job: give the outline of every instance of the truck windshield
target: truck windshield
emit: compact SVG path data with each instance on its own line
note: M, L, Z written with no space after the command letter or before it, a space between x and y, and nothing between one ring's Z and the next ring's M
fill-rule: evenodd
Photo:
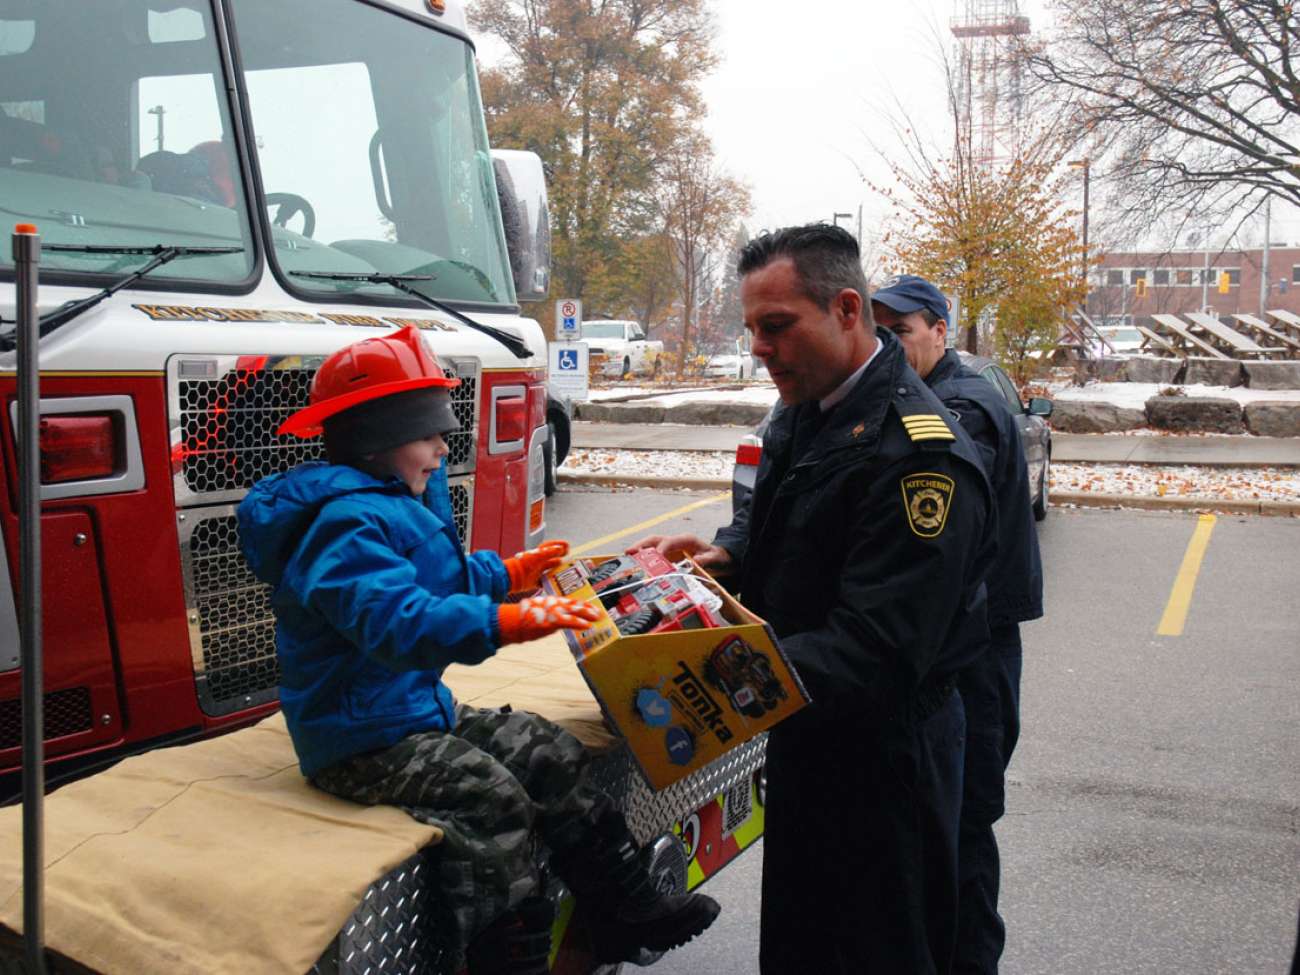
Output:
M353 0L233 0L234 28L243 68L259 167L277 240L272 256L293 288L311 292L364 293L393 298L400 293L388 284L367 283L346 274L419 276L418 289L443 301L513 305L514 297L471 47L461 39L397 14ZM344 272L337 276L295 277L294 271Z
M623 339L625 335L625 325L621 322L587 322L582 325L583 338L612 338Z
M149 278L184 278L235 284L250 277L253 251L210 6L207 0L106 0L94 3L37 3L0 0L0 206L7 221L36 223L45 243L92 246L88 249L44 252L41 270L91 272L117 277L141 264L139 257L95 249L96 245L149 247L158 243L216 248L157 268ZM9 247L0 248L0 262L10 262Z

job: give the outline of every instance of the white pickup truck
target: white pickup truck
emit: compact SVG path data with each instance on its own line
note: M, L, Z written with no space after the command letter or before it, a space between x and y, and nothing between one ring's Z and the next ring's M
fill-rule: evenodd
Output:
M663 342L648 340L641 325L632 320L593 320L582 322L582 339L588 343L591 367L598 375L621 376L631 374L658 375L663 354Z

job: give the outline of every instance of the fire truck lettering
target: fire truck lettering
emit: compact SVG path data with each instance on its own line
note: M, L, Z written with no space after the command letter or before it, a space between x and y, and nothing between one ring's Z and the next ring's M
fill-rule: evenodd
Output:
M322 317L331 322L338 324L377 327L385 327L385 323L379 319L371 316L344 314L328 314L322 313Z
M451 332L456 332L455 327L435 320L396 318L390 317L383 320L399 327L411 326L423 330L433 330Z
M137 305L132 306L144 313L154 321L198 321L203 319L202 315L198 314L197 310L184 306Z

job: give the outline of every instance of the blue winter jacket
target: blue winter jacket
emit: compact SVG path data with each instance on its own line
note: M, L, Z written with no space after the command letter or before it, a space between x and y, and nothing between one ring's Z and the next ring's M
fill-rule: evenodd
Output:
M487 551L466 555L456 534L444 470L435 471L423 498L416 498L397 477L382 482L355 468L311 462L258 482L237 508L243 554L255 575L272 586L280 669L280 701L304 776L309 776L351 755L390 746L412 733L453 727L454 699L440 677L450 663L475 664L494 654L499 645L496 606L508 591L508 576L500 556Z

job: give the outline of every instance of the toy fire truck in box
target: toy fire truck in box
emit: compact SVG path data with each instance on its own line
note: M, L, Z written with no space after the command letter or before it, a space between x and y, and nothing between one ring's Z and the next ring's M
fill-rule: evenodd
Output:
M649 784L662 789L795 712L808 698L768 626L744 608L692 562L676 567L651 548L633 554L574 560L552 571L543 582L548 592L601 603L605 617L585 632L566 632L566 638L584 676L608 718L626 740Z

